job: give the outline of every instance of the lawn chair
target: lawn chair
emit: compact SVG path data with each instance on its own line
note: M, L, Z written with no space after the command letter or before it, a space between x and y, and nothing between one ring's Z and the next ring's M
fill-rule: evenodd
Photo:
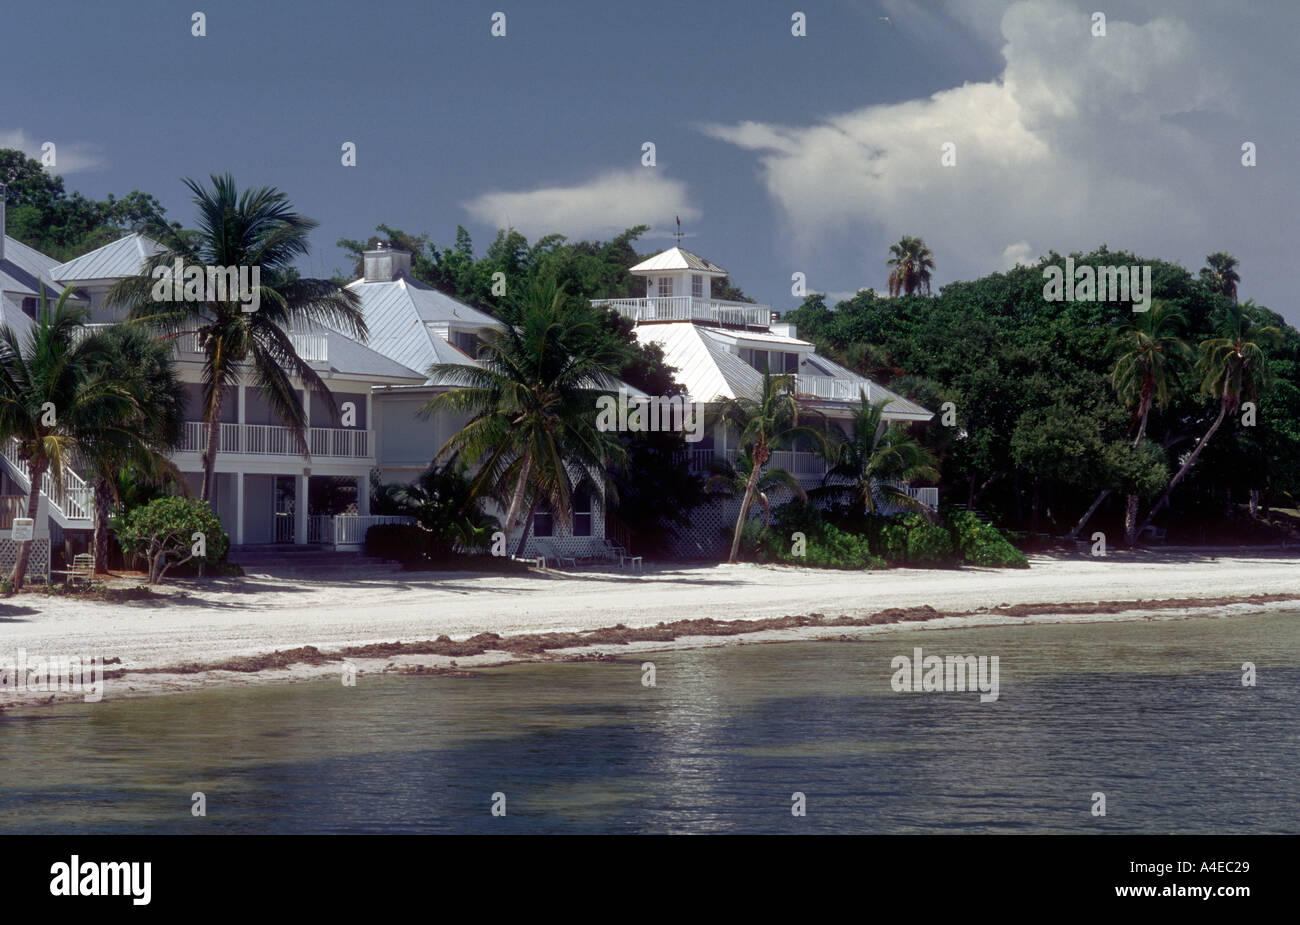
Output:
M557 551L553 545L549 540L538 538L534 538L533 542L535 547L541 552L544 561L550 559L554 559L558 567L562 567L567 562L573 567L577 568L577 561L575 557L563 555Z
M1167 530L1150 525L1143 529L1140 535L1139 539L1149 539L1156 542L1165 542Z
M95 557L90 553L75 554L72 566L68 573L68 584L74 584L80 580L88 584L93 580L95 572Z

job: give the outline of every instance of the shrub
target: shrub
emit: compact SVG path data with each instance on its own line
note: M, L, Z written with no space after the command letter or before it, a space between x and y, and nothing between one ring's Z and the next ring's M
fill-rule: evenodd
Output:
M980 521L972 512L964 510L946 511L946 523L956 550L966 561L978 566L1027 568L1029 564L1025 556L1017 549L995 528Z
M148 565L148 583L153 584L160 582L169 570L194 560L215 563L223 562L229 549L229 540L219 519L206 502L182 497L161 497L128 511L120 520L116 531L119 542L127 556L144 558Z
M942 526L931 524L918 517L919 522L910 525L907 534L907 560L910 565L933 565L952 564L955 558L953 543L948 531Z
M365 537L365 553L370 556L402 562L418 561L430 555L433 545L433 535L416 524L383 524L369 527Z
M759 560L819 568L860 569L885 567L886 562L871 554L869 538L840 528L824 520L820 511L811 505L795 501L775 508L773 527L765 528L758 520L750 520L743 526L741 547L747 557ZM794 533L804 534L804 555L794 555Z

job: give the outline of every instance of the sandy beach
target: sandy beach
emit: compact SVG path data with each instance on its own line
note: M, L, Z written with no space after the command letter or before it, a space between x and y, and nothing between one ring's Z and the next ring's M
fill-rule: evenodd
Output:
M645 628L684 620L757 621L816 614L812 625L788 625L741 633L728 629L620 644L617 632L579 646L545 647L545 651L487 643L468 656L395 651L351 655L345 660L359 672L464 669L526 658L610 657L674 648L849 636L892 631L900 621L929 628L1035 622L1186 618L1300 608L1300 555L1288 552L1158 550L1106 557L1034 556L1031 569L894 570L864 573L747 565L649 568L643 573L537 571L506 577L463 572L421 572L292 580L262 576L164 584L157 599L119 603L27 593L0 601L0 658L10 659L20 648L33 656L100 655L110 663L105 699L188 690L211 684L277 683L341 675L346 648L446 638L458 642L480 634L588 633L606 627ZM312 646L322 655L303 661L259 657ZM10 704L46 702L50 697L4 693ZM198 670L234 659L250 660L240 670ZM881 611L928 607L937 612L880 617ZM1009 606L1063 604L1059 611L1038 606L1031 613L1006 611ZM836 620L862 619L877 615L871 625L827 625Z

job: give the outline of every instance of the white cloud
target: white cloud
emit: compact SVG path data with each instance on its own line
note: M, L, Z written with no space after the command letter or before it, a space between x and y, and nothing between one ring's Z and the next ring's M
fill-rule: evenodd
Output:
M1107 242L1116 247L1177 244L1203 256L1202 243L1221 242L1224 214L1233 210L1221 178L1236 166L1232 153L1193 135L1179 119L1236 113L1246 93L1238 92L1209 36L1202 38L1187 22L1156 17L1137 24L1110 17L1105 39L1090 36L1090 10L1061 0L981 0L977 4L951 3L939 15L990 39L996 22L1005 68L996 80L964 84L921 99L871 106L799 126L747 122L703 125L705 134L757 153L762 183L787 220L796 251L807 255L843 240L864 241L863 254L879 255L882 243L906 234L922 235L933 250L942 276L1030 259L1030 240L1061 250ZM906 0L894 0L885 7L901 31L932 29L936 14ZM883 257L865 263L869 285L883 275ZM956 145L956 167L940 166L941 145Z
M1036 263L1030 243L1022 240L1007 246L1002 253L1002 268L1007 271L1019 264L1028 265Z
M475 219L495 227L512 227L531 239L546 233L560 232L571 237L600 237L616 234L633 225L644 224L662 228L675 225L675 218L680 216L683 221L698 221L701 211L691 204L685 181L666 178L662 167L640 167L603 173L584 183L566 187L550 187L524 191L506 191L485 193L465 203L464 207Z
M0 148L19 149L29 157L42 161L42 145L49 141L55 144L55 164L47 168L50 173L60 175L101 168L106 163L97 152L96 147L86 142L64 141L58 138L33 139L21 129L9 132L0 132Z

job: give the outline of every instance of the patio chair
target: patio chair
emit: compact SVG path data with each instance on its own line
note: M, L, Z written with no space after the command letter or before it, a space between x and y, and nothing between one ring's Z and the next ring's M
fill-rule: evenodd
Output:
M72 566L68 573L68 584L74 584L79 580L88 583L92 582L95 572L95 557L90 553L75 554Z
M573 567L577 568L577 561L575 557L563 555L556 550L554 546L549 540L538 538L534 538L533 542L535 547L540 551L544 560L554 559L558 567L562 567L567 562Z

